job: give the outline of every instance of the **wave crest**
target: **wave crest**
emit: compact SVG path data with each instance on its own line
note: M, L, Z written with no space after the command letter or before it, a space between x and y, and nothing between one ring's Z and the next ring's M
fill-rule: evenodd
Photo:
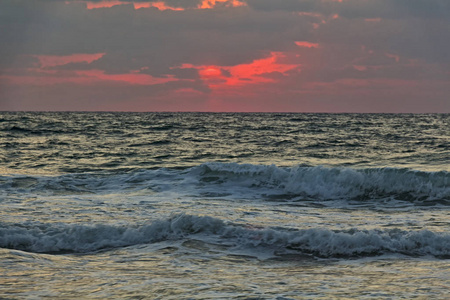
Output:
M426 172L407 169L385 168L363 169L339 168L329 168L320 166L312 167L299 166L291 168L282 168L273 166L227 163L210 163L202 165L195 170L204 181L230 184L232 182L238 185L252 187L266 187L278 190L283 193L321 200L334 199L351 199L362 200L393 197L398 200L407 200L411 201L418 200L441 200L442 204L450 200L450 172Z
M405 231L396 229L386 230L362 230L354 229L343 231L335 231L324 228L317 228L293 230L273 229L258 229L253 227L227 223L219 219L206 216L197 216L180 214L164 220L156 221L148 225L138 226L43 224L31 228L23 226L3 224L0 230L0 247L39 253L82 253L127 246L196 237L200 239L212 237L217 241L222 242L235 248L258 249L262 247L271 249L275 251L292 251L311 254L321 257L336 257L369 256L393 253L415 256L430 255L441 257L450 257L450 235L428 231Z
M319 166L278 167L274 165L262 165L227 163L207 163L187 169L172 169L138 170L113 173L93 173L69 174L58 176L0 176L0 193L21 194L28 193L49 195L93 194L114 192L143 191L149 194L165 190L169 190L183 197L206 197L212 196L245 199L265 199L273 197L277 199L314 200L353 200L360 201L381 200L397 200L406 201L419 205L450 205L450 173L445 171L435 172L418 171L409 169L383 168L356 169L340 167L331 168Z

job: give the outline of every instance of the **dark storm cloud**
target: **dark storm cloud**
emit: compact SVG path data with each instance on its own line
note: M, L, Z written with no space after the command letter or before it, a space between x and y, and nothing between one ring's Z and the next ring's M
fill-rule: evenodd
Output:
M170 6L175 7L179 7L190 8L197 7L200 3L202 1L198 0L166 0L165 3ZM141 0L143 1L145 0Z
M246 2L249 6L258 10L272 11L276 10L297 11L303 11L308 12L315 11L319 11L320 7L320 1L310 0L285 0L281 1L265 0L247 0Z
M185 68L181 69L179 68L175 68L170 71L170 75L172 75L180 79L199 79L198 69L189 68ZM151 72L147 72L147 70L143 70L139 73L150 74L151 76Z
M361 18L406 18L410 17L427 18L435 18L450 17L450 2L446 0L389 0L363 1L351 0L342 3L340 7L339 12L341 15L346 17Z
M420 59L434 63L438 62L447 64L450 63L450 55L447 50L450 45L450 20L443 21L431 19L393 20L385 20L378 22L367 22L362 19L355 20L343 18L336 19L338 20L333 20L329 26L322 26L318 29L317 34L322 41L332 44L353 45L363 45L371 49L395 54L413 59Z
M184 63L229 65L250 62L258 56L262 57L270 51L285 51L297 40L307 40L316 39L323 43L363 44L373 48L383 48L387 51L428 60L449 62L449 53L445 50L450 44L450 20L430 19L433 15L448 15L449 2L434 0L399 0L359 1L353 0L341 2L302 0L294 1L248 0L249 8L236 8L231 12L224 10L159 11L155 8L135 10L133 5L121 5L104 9L85 10L84 3L75 2L67 6L65 1L50 0L22 1L4 0L1 4L0 17L2 46L0 52L5 57L23 54L67 55L73 53L108 53L95 64L110 73L121 73L147 66L154 75L166 74L170 68ZM291 14L290 11L311 11L321 13L337 13L346 18L323 25L313 34L311 19ZM352 21L352 18L374 18L387 16L401 20L368 25L362 21ZM406 20L400 19L406 15L423 16L427 19ZM188 1L192 5L198 2Z
M79 2L67 6L65 2L45 1L40 0L30 7L27 1L7 2L0 5L7 7L16 18L0 21L4 30L1 34L1 38L8 46L1 51L7 54L67 55L74 53L107 53L103 58L93 63L92 67L98 67L109 73L122 73L145 67L156 76L170 73L170 68L184 63L201 64L232 65L249 62L256 58L264 56L269 51L282 51L296 39L307 39L311 27L310 23L282 13L271 13L257 12L244 8L235 8L232 15L225 10L190 10L181 12L169 11L160 11L154 8L134 10L133 5L121 5L104 9L87 10ZM26 26L21 33L12 33ZM22 25L17 28L17 23Z
M313 12L325 14L335 13L348 18L396 18L415 17L424 18L449 17L450 11L450 1L446 0L347 0L340 2L329 0L284 0L280 1L266 0L247 0L246 2L251 7L258 10L272 11L279 10L305 12Z

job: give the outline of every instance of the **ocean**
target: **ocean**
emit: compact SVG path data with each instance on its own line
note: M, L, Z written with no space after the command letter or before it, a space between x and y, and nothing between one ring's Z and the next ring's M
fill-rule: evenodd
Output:
M375 299L448 299L450 285L450 114L305 114L283 113L148 113L0 112L0 298L5 299Z

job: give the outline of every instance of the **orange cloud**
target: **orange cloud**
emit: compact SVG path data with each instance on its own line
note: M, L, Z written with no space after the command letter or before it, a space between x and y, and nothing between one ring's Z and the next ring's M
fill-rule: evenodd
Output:
M198 8L203 9L211 9L215 7L218 3L226 3L226 6L233 7L247 6L245 5L247 4L243 2L238 0L202 0L202 1L198 6Z
M74 54L61 56L53 55L32 55L39 60L40 67L43 68L58 66L67 64L72 63L78 63L85 62L90 63L94 61L99 59L105 55L105 53L96 53L92 54Z
M183 11L184 9L180 7L173 7L166 5L166 3L162 1L157 1L159 2L134 2L134 7L135 9L144 8L154 7L157 8L162 11L165 10Z
M88 1L86 3L87 10L88 9L105 8L109 8L114 6L128 4L133 4L133 5L135 9L155 7L162 11L165 10L174 10L179 11L184 10L183 8L179 7L175 7L169 6L163 1L136 2L131 1L113 0L104 0L96 2Z
M87 1L86 4L87 9L105 8L109 8L118 5L126 4L127 2L116 0L102 0L104 1L95 2Z
M313 43L305 41L296 41L295 44L300 47L309 48L319 48L319 44L317 43Z

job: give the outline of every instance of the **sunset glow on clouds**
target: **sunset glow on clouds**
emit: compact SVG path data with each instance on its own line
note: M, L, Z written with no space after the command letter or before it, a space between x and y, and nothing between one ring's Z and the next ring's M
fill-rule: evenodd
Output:
M132 4L135 10L136 9L145 8L149 8L154 7L160 10L173 10L177 11L184 10L184 9L180 7L176 7L168 6L165 2L161 1L135 2L131 1L109 0L111 1L105 0L101 0L103 1L92 2L94 1L86 1L86 8L88 9L109 8L114 6L121 5ZM70 1L69 3L66 4L70 4Z
M172 10L181 11L185 9L181 7L176 7L168 5L165 1L134 1L112 0L101 0L99 1L78 1L86 3L86 8L89 9L108 8L119 5L132 4L135 9L146 8L154 7L160 10ZM222 4L228 7L233 7L246 6L246 3L238 0L201 0L195 8L200 9L214 9L217 5ZM66 1L66 4L70 4L70 1Z
M287 72L293 70L298 70L300 65L278 63L278 59L284 55L281 53L271 53L269 57L255 60L247 64L241 64L233 66L219 66L215 65L197 66L189 64L184 64L179 68L184 69L197 69L201 80L212 90L226 89L233 86L238 87L255 84L270 83L276 82L276 80L268 76L273 73L277 73L284 76L288 76Z
M331 0L194 0L132 1L106 0L97 1L69 0L5 0L0 2L0 21L2 46L0 50L0 110L125 110L148 111L170 110L287 111L450 112L450 57L448 49L450 41L450 2L441 0L415 0L413 6L406 0L341 1Z
M300 47L313 48L318 48L319 46L319 44L317 43L313 43L305 41L296 41L295 44Z
M234 7L245 6L247 5L243 2L238 0L202 0L200 4L199 3L198 8L203 9L211 9L215 7L216 7L217 4L224 4L229 7Z

